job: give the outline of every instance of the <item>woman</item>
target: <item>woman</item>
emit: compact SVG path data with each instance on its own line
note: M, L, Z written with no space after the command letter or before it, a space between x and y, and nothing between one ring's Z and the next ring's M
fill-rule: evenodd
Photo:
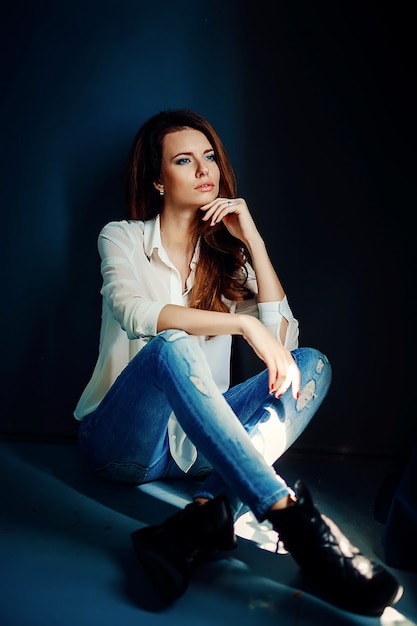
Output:
M80 422L79 436L81 448L96 474L114 482L139 484L159 479L200 477L192 503L159 525L142 528L131 534L136 553L160 596L169 604L181 596L187 587L192 569L215 550L230 550L237 544L233 526L243 502L259 521L269 520L287 549L305 572L319 582L319 593L326 591L329 601L351 611L377 615L396 598L399 586L390 573L358 552L328 518L321 517L301 481L292 489L271 465L303 431L327 394L332 369L326 356L314 349L298 347L298 325L260 234L243 199L237 197L234 173L223 145L212 126L199 114L186 110L170 110L155 115L142 126L135 139L130 163L128 193L130 219L106 224L99 235L98 246L101 259L103 309L99 353L94 372L76 407L75 416ZM231 336L241 334L265 365L264 371L229 389ZM261 449L262 433L269 419L275 424L276 440Z

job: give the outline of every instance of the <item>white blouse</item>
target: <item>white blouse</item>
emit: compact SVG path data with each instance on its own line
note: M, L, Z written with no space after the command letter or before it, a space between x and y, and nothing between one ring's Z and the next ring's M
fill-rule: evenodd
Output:
M74 412L75 419L81 420L88 414L95 410L117 377L128 363L157 332L157 322L160 311L167 304L187 306L193 282L198 250L197 245L190 267L190 273L183 293L180 274L169 258L161 242L159 215L151 221L113 221L104 226L98 237L98 248L101 259L102 287L102 318L99 345L98 358L91 377L78 402ZM257 303L257 286L255 274L251 266L247 263L248 277L247 285L253 293L253 298L242 302L233 302L225 300L231 313L237 312L257 316L278 339L282 318L287 319L288 325L284 345L291 350L298 347L299 323L293 316L286 297L281 302ZM195 336L206 356L215 381L223 394L230 386L231 335L221 335L209 339ZM195 461L198 454L172 413L168 426L171 455L182 470L187 471Z

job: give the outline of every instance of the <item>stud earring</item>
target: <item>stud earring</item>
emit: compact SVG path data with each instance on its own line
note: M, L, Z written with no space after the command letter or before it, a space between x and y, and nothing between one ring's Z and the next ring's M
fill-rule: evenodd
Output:
M164 190L162 186L159 191L159 193L161 197L164 196Z

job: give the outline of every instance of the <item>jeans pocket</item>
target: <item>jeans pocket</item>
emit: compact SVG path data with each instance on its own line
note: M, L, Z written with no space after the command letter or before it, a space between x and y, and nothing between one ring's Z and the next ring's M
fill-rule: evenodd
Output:
M106 464L102 466L93 468L94 473L100 477L110 482L117 483L122 483L137 484L146 482L146 478L148 469L134 462L124 463L110 461Z

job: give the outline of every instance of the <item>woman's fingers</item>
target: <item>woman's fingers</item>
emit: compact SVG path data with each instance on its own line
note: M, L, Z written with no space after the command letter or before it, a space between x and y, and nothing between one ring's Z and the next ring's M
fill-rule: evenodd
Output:
M300 372L298 367L295 362L287 368L270 372L270 393L274 395L278 398L282 396L291 386L292 389L292 394L295 399L299 397L300 389Z
M298 398L300 390L300 371L290 352L284 349L286 354L275 355L271 358L263 358L268 370L269 393L278 398L282 396L291 386L294 399Z
M218 198L211 203L210 203L201 207L201 210L206 211L206 212L203 218L206 221L211 220L211 226L221 221L227 214L236 213L240 209L242 204L242 200L238 198L233 199L223 198Z

